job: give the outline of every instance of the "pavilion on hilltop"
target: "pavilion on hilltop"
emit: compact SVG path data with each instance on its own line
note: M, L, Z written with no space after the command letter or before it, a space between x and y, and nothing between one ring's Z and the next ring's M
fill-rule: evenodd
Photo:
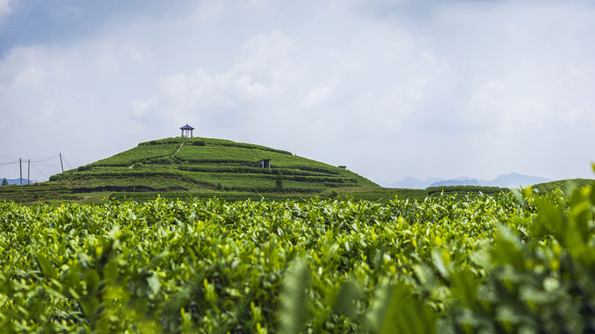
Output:
M186 125L180 128L181 130L181 137L190 138L194 137L193 136L193 132L194 128L188 125L188 122Z

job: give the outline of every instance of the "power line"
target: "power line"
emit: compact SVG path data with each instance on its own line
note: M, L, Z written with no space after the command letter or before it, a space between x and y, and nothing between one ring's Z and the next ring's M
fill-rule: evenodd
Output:
M55 155L51 157L38 158L36 159L27 159L35 162L44 162L56 159L58 156L59 155ZM2 161L0 162L0 166L6 165L17 164L19 163L19 158L18 158L11 161Z
M36 162L37 164L42 165L53 167L57 167L58 168L60 167L59 164L53 163L42 162L38 162L31 160L32 162Z
M49 181L49 177L48 177L40 170L33 164L30 165L34 167L32 168L34 168L41 174L46 178L44 179L48 179Z
M56 159L56 157L51 157L53 158L39 159L30 159L31 161L38 162L42 162L51 161Z
M34 159L39 160L40 160L52 158L55 158L59 156L59 154L52 154L52 155L36 158Z
M58 155L51 155L53 156L44 157L40 158L32 159L31 160L36 162L47 161L55 159L60 156Z
M50 178L45 174L55 174L63 171L62 161L58 165L57 160L61 159L60 158L61 154L55 154L53 155L47 156L31 159L13 158L5 156L0 156L4 159L6 159L9 161L0 161L0 167L4 167L9 166L20 164L24 160L28 160L35 170L41 174L47 181ZM66 161L67 165L72 169L72 165L62 157L63 160ZM22 173L21 168L23 167L19 167L19 173ZM45 170L45 173L41 170ZM41 166L46 166L42 168Z
M62 158L66 163L69 167L70 169L74 169L73 168L64 157L63 155Z

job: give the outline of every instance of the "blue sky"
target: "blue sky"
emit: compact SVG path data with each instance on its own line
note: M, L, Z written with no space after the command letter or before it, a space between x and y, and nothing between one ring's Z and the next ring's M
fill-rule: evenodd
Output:
M375 181L394 182L409 176L417 178L470 176L489 180L511 171L556 179L594 176L589 163L595 159L595 13L595 1L490 1L334 0L289 2L265 0L181 1L148 1L0 0L0 177L18 177L17 158L36 159L62 153L71 168L102 159L149 140L179 135L179 127L189 122L197 135L259 144L291 151L295 154L348 168ZM60 170L58 160L37 166L44 173L32 176L40 180Z

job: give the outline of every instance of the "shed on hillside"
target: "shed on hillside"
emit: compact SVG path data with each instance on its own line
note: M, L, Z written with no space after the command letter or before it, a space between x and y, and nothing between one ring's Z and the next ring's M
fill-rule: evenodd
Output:
M257 167L264 168L266 168L270 169L270 160L272 159L262 159L257 163Z

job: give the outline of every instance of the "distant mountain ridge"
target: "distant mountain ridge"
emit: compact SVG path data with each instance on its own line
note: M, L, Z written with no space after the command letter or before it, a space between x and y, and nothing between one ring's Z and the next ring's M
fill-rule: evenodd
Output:
M418 180L414 178L408 177L401 181L390 184L384 183L378 183L386 187L393 188L423 189L435 186L459 186L464 185L485 186L489 186L509 188L518 188L522 185L524 187L540 183L551 182L552 180L547 178L525 175L513 172L512 173L500 175L493 180L489 181L473 178L465 177L461 177L454 179L447 179L434 177L426 179L425 181Z
M390 188L394 188L417 189L424 189L428 187L432 184L436 182L444 181L444 179L436 177L428 178L424 181L409 177L408 177L397 183L389 184L380 182L376 182L385 187Z
M463 186L470 185L475 186L479 186L483 185L478 181L480 180L472 179L465 179L463 180L456 179L452 180L448 180L436 182L431 184L430 187L447 186Z
M10 179L6 178L7 181L9 185L16 184L18 185L21 184L20 179ZM22 184L25 185L27 184L27 179L22 179ZM34 180L29 180L29 183L32 184L38 182ZM0 183L1 183L4 178L0 178Z
M529 186L535 184L549 182L554 181L551 179L541 177L529 176L516 173L511 173L506 175L501 175L486 185L491 185L501 187L512 187L517 188L522 185L523 186Z

